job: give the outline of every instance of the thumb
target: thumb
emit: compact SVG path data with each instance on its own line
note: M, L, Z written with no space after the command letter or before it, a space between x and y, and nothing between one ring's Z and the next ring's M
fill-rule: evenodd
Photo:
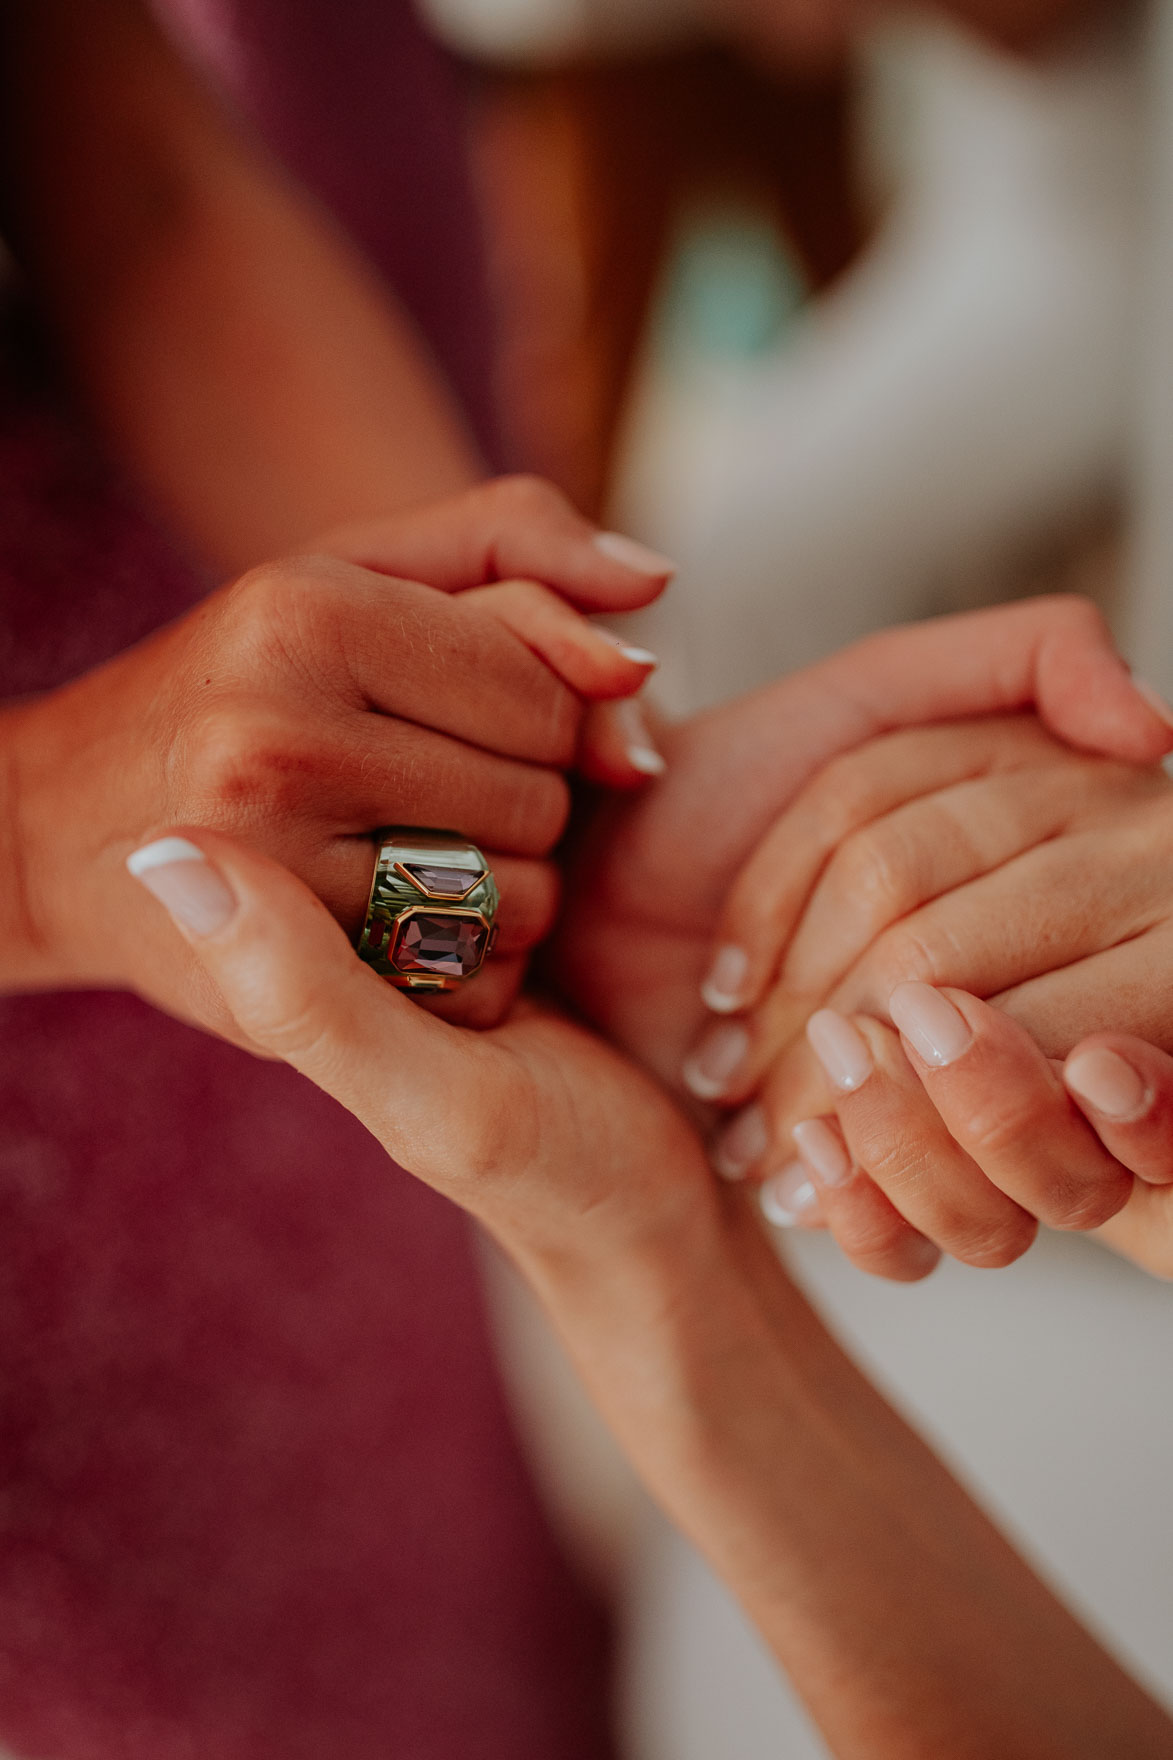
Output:
M126 867L169 915L215 984L240 1030L256 1048L293 1066L359 1118L399 1164L453 1196L464 1181L496 1170L513 1137L505 1126L517 1106L509 1091L517 1073L513 1061L486 1038L449 1025L420 1009L359 960L337 923L317 897L285 868L229 839L201 828L163 837L131 854Z

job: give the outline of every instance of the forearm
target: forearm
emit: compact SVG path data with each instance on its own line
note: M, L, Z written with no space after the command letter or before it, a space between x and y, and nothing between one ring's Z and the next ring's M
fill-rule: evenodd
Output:
M478 476L478 462L459 415L408 322L327 220L229 120L134 0L29 0L13 9L7 26L9 206L17 241L102 424L118 450L199 552L229 573L300 546L324 529L461 489Z
M1173 1756L1173 1726L1038 1580L935 1457L858 1372L779 1270L747 1211L734 1222L736 1265L722 1251L700 1251L688 1268L611 1263L592 1277L529 1266L602 1409L660 1501L707 1554L756 1622L840 1760L1102 1760L1102 1755Z

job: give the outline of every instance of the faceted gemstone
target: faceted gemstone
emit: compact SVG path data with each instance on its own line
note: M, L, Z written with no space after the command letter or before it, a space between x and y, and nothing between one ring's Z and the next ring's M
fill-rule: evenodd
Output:
M456 979L466 976L477 969L485 953L489 930L483 922L474 917L418 911L412 913L402 924L393 964L402 973L416 972Z
M416 863L404 863L405 871L428 892L457 896L464 896L481 876L483 870L478 872L468 869Z

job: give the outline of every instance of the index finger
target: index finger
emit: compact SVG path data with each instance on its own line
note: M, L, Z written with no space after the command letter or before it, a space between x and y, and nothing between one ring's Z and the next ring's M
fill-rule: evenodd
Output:
M559 490L535 476L504 477L396 519L345 528L329 536L327 549L377 571L407 575L450 593L514 577L534 578L551 587L581 609L623 611L641 608L657 598L676 570L672 562L619 533L602 532L582 516Z

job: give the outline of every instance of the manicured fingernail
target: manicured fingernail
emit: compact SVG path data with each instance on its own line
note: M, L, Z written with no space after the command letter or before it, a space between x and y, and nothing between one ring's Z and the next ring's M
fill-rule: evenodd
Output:
M701 987L702 998L708 1008L717 1013L732 1013L740 1009L742 991L749 967L749 958L745 950L735 945L726 945L717 950L709 971Z
M600 625L592 625L597 633L613 646L629 661L650 670L659 666L659 658L655 653L642 647L630 645L617 633Z
M1100 1047L1081 1052L1067 1063L1064 1072L1064 1081L1069 1090L1107 1118L1123 1122L1140 1119L1147 1110L1152 1097L1146 1083L1134 1067L1116 1052Z
M658 777L664 774L667 766L662 754L655 748L641 704L634 698L612 705L612 709L624 740L627 758L634 769L650 777Z
M807 1022L808 1041L829 1079L837 1089L848 1092L856 1090L866 1082L873 1068L870 1050L862 1036L850 1021L832 1010L819 1010Z
M823 1119L812 1119L797 1124L793 1129L792 1135L802 1161L810 1173L824 1186L833 1187L846 1183L852 1175L852 1162L841 1139L830 1125Z
M740 1180L764 1155L768 1146L769 1136L765 1113L757 1104L746 1107L718 1137L713 1147L712 1160L714 1168L722 1178L731 1181Z
M889 1012L893 1023L914 1048L924 1062L936 1067L946 1067L963 1055L972 1042L973 1034L963 1015L938 991L926 984L914 982L898 986L889 999Z
M1153 711L1166 725L1173 727L1173 708L1161 693L1151 684L1133 674L1133 684L1138 693Z
M176 922L196 936L209 936L223 927L237 910L237 899L217 869L211 865L197 846L183 838L169 837L158 840L135 851L126 860L127 869L167 910Z
M792 1228L813 1217L818 1208L818 1194L801 1163L796 1162L787 1167L763 1184L759 1197L761 1211L771 1225L778 1228Z
M697 1098L714 1101L724 1095L745 1060L749 1047L749 1034L740 1024L723 1023L712 1028L704 1035L684 1066L683 1077L685 1084Z
M620 533L604 531L595 534L593 540L594 546L610 559L639 574L656 578L673 576L677 565L648 547Z

